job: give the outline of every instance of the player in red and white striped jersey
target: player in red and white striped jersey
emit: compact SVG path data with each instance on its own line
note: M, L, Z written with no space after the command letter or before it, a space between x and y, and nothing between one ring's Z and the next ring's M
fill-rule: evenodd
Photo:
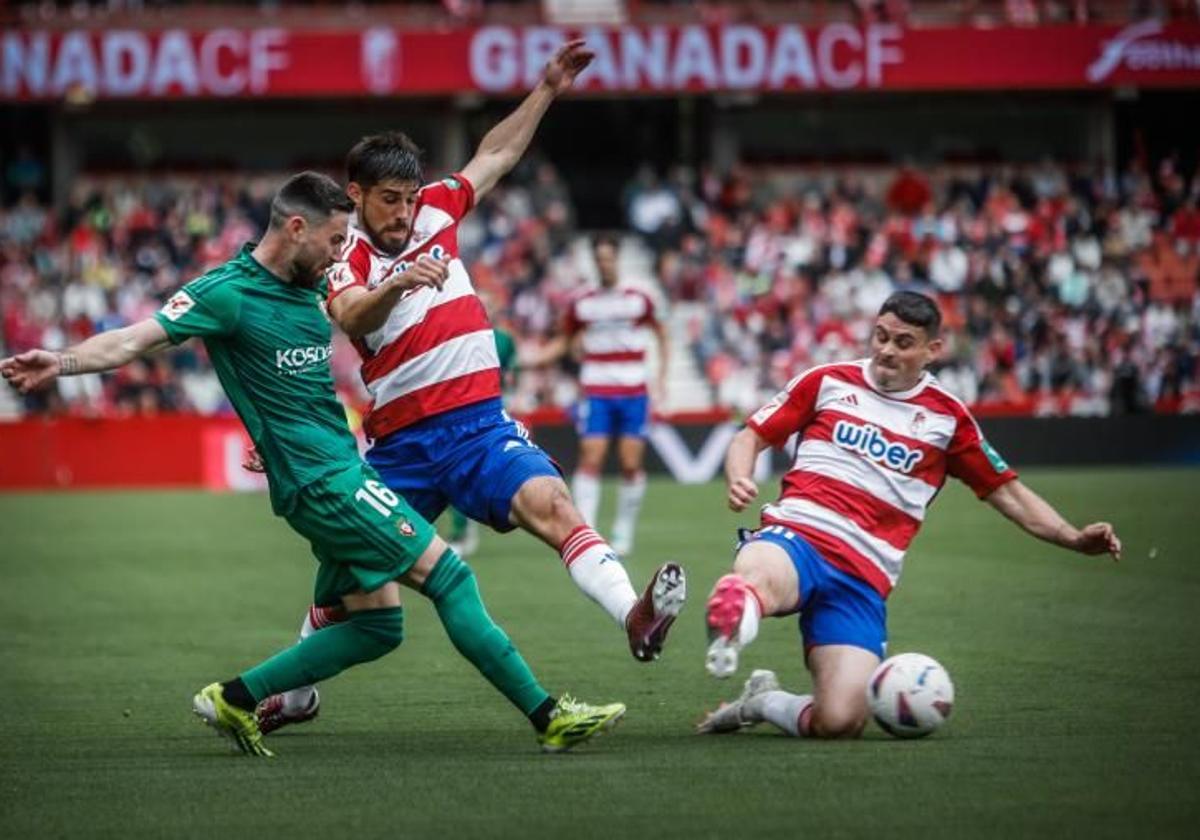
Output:
M898 292L885 301L874 326L869 360L817 367L793 379L784 391L755 413L730 446L726 461L729 506L741 512L759 495L751 474L759 453L796 435L795 463L783 479L780 499L762 508L761 527L740 542L732 573L718 580L706 609L710 643L705 667L716 677L727 677L736 669L739 650L755 638L760 617L799 613L807 664L815 684L811 696L782 692L771 672L755 672L737 701L712 712L700 726L700 732L727 732L767 720L793 736L855 737L867 721L866 684L886 650L886 598L900 577L905 553L947 477L962 479L976 494L1029 533L1051 543L1089 555L1109 553L1118 559L1121 545L1110 523L1096 522L1078 530L1023 483L985 439L969 411L925 370L941 350L940 314L933 300L913 292Z
M419 148L397 131L362 139L347 156L348 192L357 207L345 260L328 275L327 310L332 320L352 338L362 357L362 377L374 400L364 426L373 443L366 457L390 489L399 493L424 518L434 522L448 504L503 533L520 526L556 549L575 584L615 620L636 659L655 660L686 596L683 568L672 562L660 566L639 598L615 552L581 517L556 465L502 409L499 362L491 324L458 252L458 223L520 159L553 99L568 90L593 57L580 40L565 44L547 64L540 82L515 111L485 134L474 156L459 173L423 186ZM271 717L263 725L279 725L311 718L317 710L311 690L298 690L264 707ZM306 619L302 634L331 619L317 612Z
M578 408L579 464L571 486L575 500L588 525L596 525L601 490L600 478L610 439L616 438L621 477L612 532L614 550L624 557L632 552L636 522L647 485L643 468L646 428L649 415L648 367L646 353L651 333L658 342L657 398L664 396L668 349L665 331L657 315L654 302L644 291L618 284L617 262L619 243L615 236L601 235L591 243L601 285L574 298L566 313L561 334L538 354L537 364L545 364L563 356L576 343L582 359L579 381L584 396Z

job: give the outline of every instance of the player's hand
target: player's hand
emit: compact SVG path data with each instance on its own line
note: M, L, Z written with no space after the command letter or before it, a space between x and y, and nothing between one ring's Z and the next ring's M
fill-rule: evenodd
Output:
M243 469L250 472L257 473L265 473L265 465L261 455L258 451L256 447L252 447L246 452L242 465Z
M586 49L584 40L578 39L567 42L561 47L545 66L543 79L555 95L561 94L572 86L576 77L588 66L596 54Z
M756 484L751 478L743 477L729 483L728 494L728 506L735 512L741 512L758 496L758 489Z
M1096 522L1088 525L1081 529L1072 546L1076 551L1088 555L1110 554L1115 562L1120 560L1122 545L1112 525L1106 522Z
M411 289L423 287L430 287L439 291L443 288L449 273L449 260L445 258L439 259L423 253L406 271L389 279L389 283L396 285L404 289Z
M44 350L36 349L0 361L0 375L22 394L26 394L43 387L55 379L61 371L59 354Z

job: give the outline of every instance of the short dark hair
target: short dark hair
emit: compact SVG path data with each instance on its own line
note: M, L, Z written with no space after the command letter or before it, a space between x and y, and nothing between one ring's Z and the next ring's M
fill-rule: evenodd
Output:
M614 249L619 251L620 245L620 239L617 234L610 232L601 232L592 236L591 241L591 246L594 251L605 245L612 246Z
M879 310L879 317L890 312L900 320L911 325L921 327L929 338L936 338L939 334L942 320L940 311L935 301L930 297L920 293L911 291L898 291L889 296Z
M420 184L423 180L420 149L412 139L402 132L390 131L368 136L358 141L346 156L347 181L356 183L366 190L386 180L410 181Z
M291 217L299 215L311 223L323 222L337 212L351 212L354 208L353 202L347 195L343 187L330 177L316 172L305 171L291 177L276 193L271 203L269 227L277 230Z

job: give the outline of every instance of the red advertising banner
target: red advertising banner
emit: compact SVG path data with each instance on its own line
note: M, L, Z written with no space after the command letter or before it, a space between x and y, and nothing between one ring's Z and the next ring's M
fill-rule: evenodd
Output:
M514 94L531 87L552 51L568 37L581 34L598 55L582 82L582 92L660 95L687 92L760 91L1089 89L1121 86L1200 87L1200 25L1145 21L1123 26L964 27L904 29L892 24L800 26L632 26L582 29L492 26L443 32L380 27L349 31L304 31L281 28L187 30L7 30L0 33L0 101L137 98L324 97L465 93Z

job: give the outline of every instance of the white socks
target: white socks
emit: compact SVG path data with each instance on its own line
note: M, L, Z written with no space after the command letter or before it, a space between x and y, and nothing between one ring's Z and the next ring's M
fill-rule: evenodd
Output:
M560 554L572 579L585 594L597 603L624 629L626 617L638 599L625 569L611 548L590 526L578 526L568 537L560 549Z
M599 476L581 471L577 471L573 477L572 486L572 494L574 502L582 517L589 527L595 527L600 502L601 484Z
M632 551L636 521L646 492L646 474L640 471L635 477L622 479L619 485L617 499L617 508L612 532L614 549L621 555L627 555Z
M769 722L790 735L797 737L806 737L808 733L808 720L813 702L813 695L796 695L780 690L766 692L752 698L745 704L750 707L742 712L749 717Z

